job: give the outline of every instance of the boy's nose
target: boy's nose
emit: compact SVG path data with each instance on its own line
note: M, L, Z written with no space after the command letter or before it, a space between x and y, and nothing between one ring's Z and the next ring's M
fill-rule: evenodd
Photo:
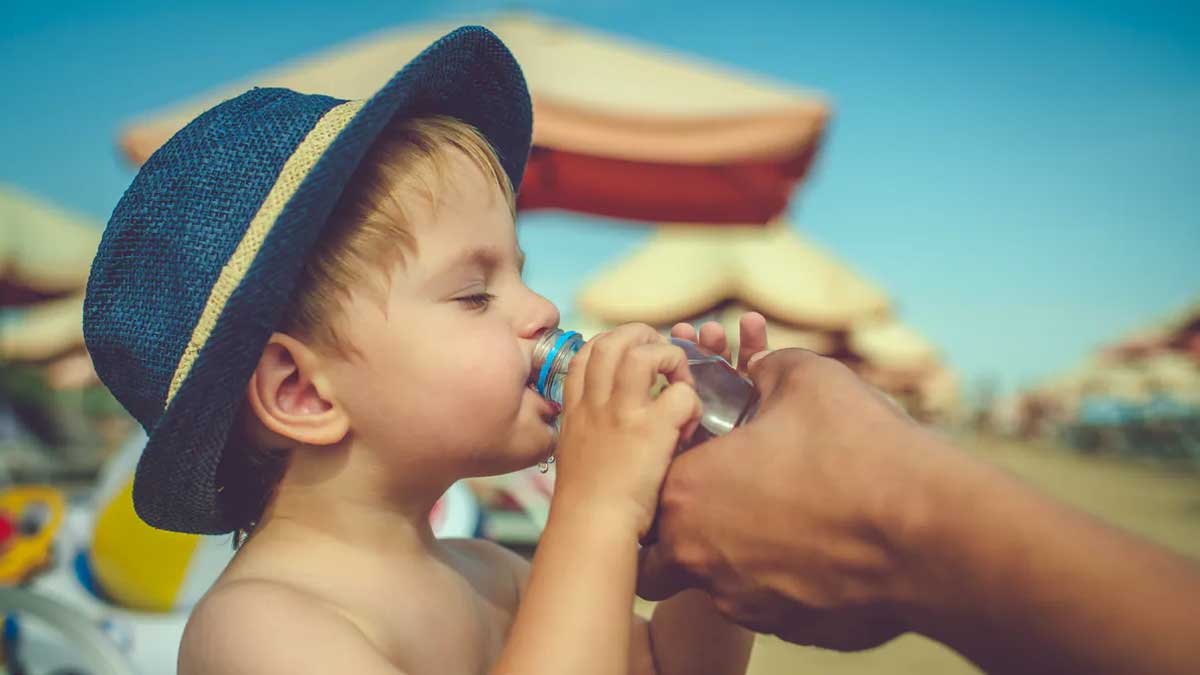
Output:
M533 339L544 330L556 328L560 320L560 313L555 305L543 296L533 293L533 302L520 329L520 336L525 339Z

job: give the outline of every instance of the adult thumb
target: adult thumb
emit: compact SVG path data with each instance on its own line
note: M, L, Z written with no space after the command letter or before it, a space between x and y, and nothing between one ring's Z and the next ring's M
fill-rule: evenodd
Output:
M762 399L769 399L791 374L803 370L814 362L824 358L814 352L799 348L789 348L766 352L762 352L752 357L747 366L748 375L755 385Z

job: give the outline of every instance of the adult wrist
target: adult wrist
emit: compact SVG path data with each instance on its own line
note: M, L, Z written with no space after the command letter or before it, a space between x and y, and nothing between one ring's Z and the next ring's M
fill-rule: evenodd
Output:
M993 494L1000 485L1006 484L994 469L969 456L935 433L921 428L901 451L911 453L906 459L906 471L894 496L883 505L881 531L893 560L894 572L883 591L900 616L911 629L928 635L940 618L954 616L956 603L967 600L961 595L971 576L970 559L985 505L996 498Z

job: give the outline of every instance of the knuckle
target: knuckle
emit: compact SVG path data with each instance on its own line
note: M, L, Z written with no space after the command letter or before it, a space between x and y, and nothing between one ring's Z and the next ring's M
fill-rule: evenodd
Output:
M807 349L796 349L794 353L799 367L806 368L811 368L818 367L818 364L828 359L815 352Z
M644 323L636 322L625 325L630 339L643 340L650 337L661 337L657 330L653 327Z
M808 381L810 368L802 362L797 361L796 366L786 371L783 376L783 383L790 388L801 388Z
M713 593L712 598L714 607L725 617L736 621L739 610L739 606L732 598L725 594L721 593Z
M672 408L679 407L691 407L698 397L693 388L688 384L684 382L676 382L668 386L660 395L660 399L665 401L668 406Z
M676 476L677 469L673 469L668 477L668 484L661 494L659 508L660 520L664 522L673 521L681 512L686 500L686 488L682 480Z
M590 354L603 357L612 353L615 348L614 341L611 335L605 335L591 341L587 346L590 347Z
M857 379L855 372L847 365L839 360L818 355L816 360L811 364L810 377L814 379L818 379L826 382L845 381L848 379Z
M644 346L642 346L628 350L627 358L632 364L640 367L647 366L657 359L654 352Z
M712 557L703 546L693 540L688 539L676 542L674 549L674 558L680 566L698 576L709 577L715 568Z
M671 467L660 495L660 513L664 522L685 524L683 532L690 532L696 530L683 522L692 510L692 506L704 492L704 480L696 475L686 457L681 457Z
M582 351L582 350L574 356L566 373L567 382L582 378L586 367L590 361L591 355L591 351Z
M788 368L784 377L785 382L795 385L810 381L813 376L819 374L832 364L841 365L837 360L830 359L814 352L802 349L796 349L790 353L792 367Z
M662 504L658 515L659 527L659 540L658 547L666 559L674 567L692 576L707 579L715 567L712 556L707 551L703 544L697 540L697 536L678 522L677 512Z
M600 339L598 337L588 341L587 341L574 357L574 362L585 362L593 352Z

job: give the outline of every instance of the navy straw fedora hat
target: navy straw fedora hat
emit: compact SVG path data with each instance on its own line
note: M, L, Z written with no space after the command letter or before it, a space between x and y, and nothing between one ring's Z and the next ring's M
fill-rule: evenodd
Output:
M351 101L275 88L257 88L218 105L193 120L150 157L116 207L104 233L90 272L83 315L86 343L102 381L150 435L136 470L132 497L139 516L153 527L183 532L217 534L233 530L235 513L217 484L218 465L252 373L293 292L306 259L347 182L377 135L394 118L437 114L457 118L476 127L492 145L515 189L519 187L531 144L532 120L530 99L520 68L507 48L489 30L471 26L458 29L429 46L368 100Z

